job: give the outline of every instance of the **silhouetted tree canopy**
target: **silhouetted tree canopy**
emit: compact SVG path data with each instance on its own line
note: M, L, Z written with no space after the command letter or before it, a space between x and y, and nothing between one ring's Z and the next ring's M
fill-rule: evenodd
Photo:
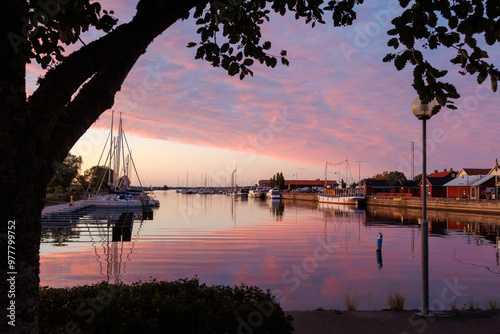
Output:
M74 154L69 153L62 163L55 165L56 170L54 175L50 182L49 181L48 187L53 188L60 186L63 190L67 190L71 184L73 180L77 177L82 164L82 157L73 155Z
M407 179L404 173L397 171L392 171L390 172L386 171L381 172L383 173L379 173L368 179L381 180L402 180L406 181Z

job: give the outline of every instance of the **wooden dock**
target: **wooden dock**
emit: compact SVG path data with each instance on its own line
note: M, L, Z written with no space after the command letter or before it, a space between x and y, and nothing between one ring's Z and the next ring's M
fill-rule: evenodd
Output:
M73 206L70 205L70 203L63 203L45 207L42 211L42 216L45 215L57 212L63 213L64 212L73 212L85 209L86 208L91 207L83 201L75 201Z

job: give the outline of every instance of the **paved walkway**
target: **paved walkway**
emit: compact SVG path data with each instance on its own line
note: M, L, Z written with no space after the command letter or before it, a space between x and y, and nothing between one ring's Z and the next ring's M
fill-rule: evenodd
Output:
M411 311L396 312L392 311L360 311L344 312L322 311L290 311L285 313L294 316L295 334L361 334L365 333L376 334L460 334L465 333L500 334L500 312L482 311L451 311L436 313L434 317L428 317L424 318Z

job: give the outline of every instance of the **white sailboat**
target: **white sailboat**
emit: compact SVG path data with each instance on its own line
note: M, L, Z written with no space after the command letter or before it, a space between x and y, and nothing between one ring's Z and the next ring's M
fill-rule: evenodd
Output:
M92 192L89 190L93 180L89 184L84 201L86 204L101 207L140 207L144 205L149 206L159 206L159 201L155 198L153 193L144 191L135 167L122 126L122 118L120 113L118 133L115 139L113 136L113 116L112 116L110 136L111 140L109 151L105 164L109 163L107 173L100 176L98 180L96 189ZM130 189L130 178L129 176L130 162L134 170L140 186L139 190ZM107 174L108 178L108 192L103 194L99 192ZM129 152L125 158L125 146ZM103 153L106 149L106 145L104 146ZM92 175L92 180L95 176L96 175ZM100 164L100 159L98 165Z

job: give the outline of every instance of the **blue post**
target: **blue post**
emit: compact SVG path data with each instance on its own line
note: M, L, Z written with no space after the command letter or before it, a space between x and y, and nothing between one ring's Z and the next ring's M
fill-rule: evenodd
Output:
M381 231L379 231L379 233L377 237L377 251L381 251L382 247L382 244L383 236Z

